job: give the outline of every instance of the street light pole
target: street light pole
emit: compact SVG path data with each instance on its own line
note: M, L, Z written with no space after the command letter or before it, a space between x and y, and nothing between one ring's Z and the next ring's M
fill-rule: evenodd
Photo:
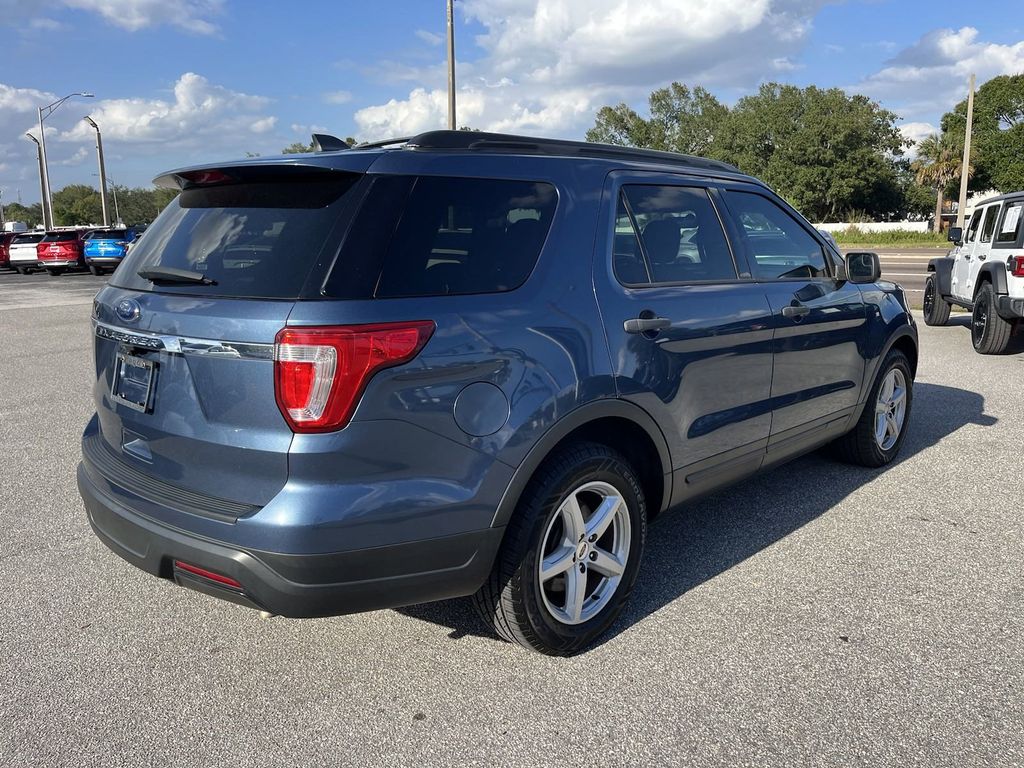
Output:
M38 170L40 182L41 203L41 207L43 214L43 225L44 229L48 229L46 222L47 218L46 213L45 182L44 184L44 166L42 152L42 148L39 140L30 133L24 134L35 143L37 148L37 152Z
M95 129L96 137L96 145L98 161L102 214L104 227L110 227L110 222L107 195L107 181L102 144L101 132L98 125L89 115L82 119L87 122Z
M43 197L43 206L44 227L48 230L52 229L54 225L52 207L52 201L48 175L46 156L44 124L44 119L49 116L66 101L75 96L89 98L93 97L93 93L83 92L78 92L68 95L44 107L38 108L39 142L41 158Z
M447 0L447 41L448 63L448 130L456 130L455 56L454 25L454 0Z
M962 228L964 223L971 150L974 94L975 88L975 74L970 74L969 91L967 108L964 147L961 174L956 226Z

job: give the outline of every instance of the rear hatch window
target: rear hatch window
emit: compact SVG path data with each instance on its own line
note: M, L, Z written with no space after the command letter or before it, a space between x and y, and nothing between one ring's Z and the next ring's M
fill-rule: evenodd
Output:
M71 242L78 239L78 233L73 231L69 232L60 232L48 233L42 240L42 242Z
M43 235L39 234L27 234L18 236L12 241L11 245L32 244L37 244L43 239Z
M287 177L184 189L147 229L146 236L138 241L111 280L112 285L133 290L197 294L207 297L298 299L311 268L332 236L349 193L360 177L357 173L322 173L292 174ZM153 283L139 276L139 271L166 268L197 273L213 282L205 285Z
M124 240L126 237L126 230L98 230L90 233L86 236L86 240Z

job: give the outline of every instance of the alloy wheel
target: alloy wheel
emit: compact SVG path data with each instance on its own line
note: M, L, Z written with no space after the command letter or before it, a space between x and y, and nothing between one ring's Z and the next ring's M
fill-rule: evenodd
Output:
M875 439L879 447L884 451L888 451L896 444L902 431L906 415L907 395L907 383L903 372L897 368L893 368L886 375L879 389L876 404Z

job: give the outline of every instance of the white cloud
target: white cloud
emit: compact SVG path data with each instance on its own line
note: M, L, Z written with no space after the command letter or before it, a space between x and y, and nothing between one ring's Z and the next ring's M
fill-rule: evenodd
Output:
M59 161L60 164L64 166L79 166L85 159L89 157L90 153L85 146L80 146L71 156Z
M933 119L966 97L969 75L975 72L979 85L994 76L1024 72L1024 41L1011 44L990 43L978 39L978 30L972 27L964 27L958 30L940 29L925 34L915 44L900 51L881 69L850 88L884 101L889 108L909 119Z
M443 38L439 35L422 29L417 29L414 34L421 40L432 46L438 46L443 42Z
M218 147L237 149L240 141L253 134L264 134L274 128L277 118L266 113L271 99L233 91L223 86L212 84L203 76L189 72L182 75L173 87L173 100L132 98L126 99L101 100L89 111L108 141L156 145L162 150L169 146L188 147ZM85 123L79 122L59 136L64 141L82 141L91 138L92 129Z
M916 144L928 136L938 132L938 127L930 122L904 122L899 125L899 129L904 138L915 143L905 151L905 156L909 159L913 159L917 156Z
M324 93L322 98L325 103L339 105L347 103L351 101L353 97L351 92L344 90L335 91Z
M459 124L485 129L577 135L590 125L597 107L617 100L640 101L654 88L674 80L714 87L750 87L770 72L784 72L794 68L792 58L806 43L812 16L826 0L753 0L711 3L700 0L465 0L456 5L463 15L486 29L475 41L486 52L481 60L459 64ZM398 135L444 126L446 116L444 65L416 68L384 62L376 65L390 81L407 80L418 84L408 97L359 110L354 117L366 139Z
M58 14L65 9L81 10L99 15L112 25L131 31L165 25L174 26L192 33L206 35L218 33L218 28L212 19L222 14L225 0L0 0L0 26L7 25L21 29L32 28L45 31L54 29L55 22L46 16Z

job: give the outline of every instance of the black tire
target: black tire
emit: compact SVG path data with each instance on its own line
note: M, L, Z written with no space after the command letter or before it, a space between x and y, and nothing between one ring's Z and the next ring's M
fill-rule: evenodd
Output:
M991 283L984 282L976 295L972 316L971 331L972 343L976 351L982 354L1001 354L1005 352L1013 335L1014 325L1000 316L996 310L995 301L996 294Z
M90 263L89 268L90 273L95 276L102 276L103 272L102 268Z
M899 452L906 435L912 412L913 390L913 381L910 364L905 354L898 350L891 350L883 361L859 419L855 427L849 432L831 444L832 453L839 459L848 463L871 468L878 468L891 462ZM898 369L903 375L906 386L906 398L905 413L899 434L894 444L887 448L883 448L876 438L875 432L877 415L876 407L883 382L893 369Z
M22 275L26 275L29 274L29 269L25 267L15 267L15 269L18 273Z
M63 269L47 268L46 271L52 276L58 276L62 274L64 270Z
M646 537L647 515L644 492L634 470L622 455L606 446L590 442L577 442L560 449L543 463L528 484L507 528L503 542L490 577L474 596L474 604L482 619L504 639L542 653L558 656L569 656L586 648L613 623L626 603L636 581ZM557 619L545 604L538 565L547 536L562 504L572 492L591 482L609 484L626 504L630 532L625 565L619 581L598 613L582 623L566 624ZM583 579L596 578L599 585L603 576L592 568ZM577 560L574 554L571 569L575 573ZM591 588L588 599L593 599L597 588ZM547 581L548 589L559 579Z
M930 273L926 279L923 302L924 320L927 326L944 326L950 317L951 305L938 294L937 279L935 273Z

